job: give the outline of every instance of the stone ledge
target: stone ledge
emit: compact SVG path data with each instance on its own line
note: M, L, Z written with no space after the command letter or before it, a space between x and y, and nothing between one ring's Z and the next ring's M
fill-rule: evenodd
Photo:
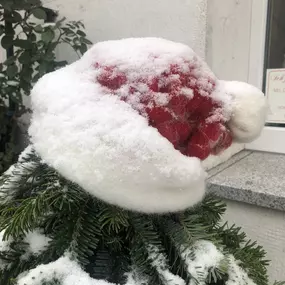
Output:
M241 151L226 162L209 171L208 186L208 191L216 194L220 197L231 200L243 202L269 208L278 210L285 211L285 155L259 152L245 151Z

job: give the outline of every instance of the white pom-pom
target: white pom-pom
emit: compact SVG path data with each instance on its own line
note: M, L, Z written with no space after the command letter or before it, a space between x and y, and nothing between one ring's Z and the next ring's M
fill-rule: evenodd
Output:
M245 143L250 142L257 138L260 134L264 126L266 119L268 109L266 100L264 94L260 90L253 86L244 82L228 81L223 82L225 90L232 98L232 115L228 125L231 131L235 141Z

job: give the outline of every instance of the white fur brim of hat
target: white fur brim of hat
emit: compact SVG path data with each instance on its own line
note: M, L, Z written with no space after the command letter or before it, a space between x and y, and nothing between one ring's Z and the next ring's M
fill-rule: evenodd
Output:
M32 94L32 99L34 110L32 121L29 131L36 151L40 154L44 161L53 167L66 178L77 183L89 193L109 203L133 210L149 213L156 213L176 211L182 210L200 201L204 195L206 175L200 163L199 159L186 157L176 150L170 142L159 134L157 130L149 126L147 120L139 114L126 103L121 101L116 96L100 96L96 85L73 70L73 65L45 76L36 84Z

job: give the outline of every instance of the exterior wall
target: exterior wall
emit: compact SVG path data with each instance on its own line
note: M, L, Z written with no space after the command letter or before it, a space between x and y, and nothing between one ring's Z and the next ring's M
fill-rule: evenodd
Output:
M248 82L249 70L250 42L251 14L252 0L209 0L207 6L207 21L206 44L206 60L211 68L220 79L227 80L236 80ZM238 144L232 146L230 151L232 155L240 151L245 146ZM226 159L221 159L220 162L222 162Z
M191 46L200 56L205 57L206 22L207 0L123 0L79 0L75 1L65 0L44 0L43 3L47 6L59 11L61 16L65 16L71 20L83 20L86 26L87 33L90 39L95 43L102 40L115 39L126 37L152 36L163 37L168 39L182 42ZM58 51L61 58L66 58L67 53L66 49ZM74 59L74 54L68 54L70 60Z
M209 0L208 5L207 30L206 59L209 65L219 78L226 80L234 80L249 81L250 55L250 44L252 16L252 0ZM232 224L239 225L246 232L249 239L256 240L267 252L267 259L271 260L271 264L269 268L269 276L271 281L280 280L285 280L285 275L284 271L285 263L285 212L277 211L233 201L227 201L228 208L224 220Z
M207 43L206 58L208 63L219 78L226 80L233 80L248 81L250 48L250 37L252 0L209 0L208 4L207 31Z
M269 277L272 284L276 280L285 280L285 274L284 270L285 264L285 212L263 208L239 202L227 201L227 211L224 220L229 222L229 224L235 224L242 227L243 231L245 231L249 239L256 240L261 245L262 245L267 252L267 259L271 260L271 264L269 267Z

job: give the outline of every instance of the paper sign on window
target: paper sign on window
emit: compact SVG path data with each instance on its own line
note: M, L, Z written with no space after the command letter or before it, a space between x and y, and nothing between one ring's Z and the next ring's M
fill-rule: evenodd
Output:
M284 123L285 125L285 69L269 69L268 71L267 69L266 90L266 94L269 104L269 113L267 122L270 123Z

